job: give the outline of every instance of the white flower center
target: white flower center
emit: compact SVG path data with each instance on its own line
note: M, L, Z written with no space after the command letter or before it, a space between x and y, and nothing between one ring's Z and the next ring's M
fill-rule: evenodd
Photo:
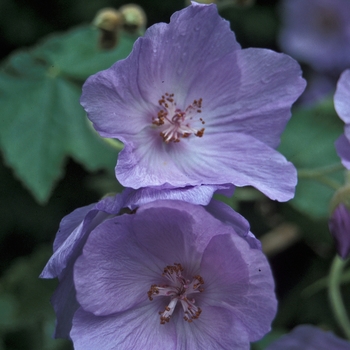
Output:
M174 99L174 94L170 94L166 93L158 102L161 108L161 109L158 113L157 118L153 118L152 124L156 125L161 128L160 135L165 143L174 142L179 142L181 137L186 138L193 134L198 137L202 137L204 133L205 128L198 128L192 127L194 123L198 122L202 125L206 124L202 118L198 118L197 114L202 113L202 97L198 100L194 100L192 104L187 107L184 112L176 107L176 103Z
M149 291L147 292L149 300L152 301L154 297L163 296L170 297L170 303L166 306L164 311L160 311L160 323L163 324L170 321L170 318L173 313L178 302L180 302L183 308L185 316L184 317L184 321L191 322L199 317L202 311L200 308L195 305L195 299L187 297L191 294L203 292L205 290L201 287L204 283L202 277L198 275L194 276L192 281L185 279L180 272L184 271L180 263L174 263L174 265L166 266L162 275L170 281L170 285L152 285Z

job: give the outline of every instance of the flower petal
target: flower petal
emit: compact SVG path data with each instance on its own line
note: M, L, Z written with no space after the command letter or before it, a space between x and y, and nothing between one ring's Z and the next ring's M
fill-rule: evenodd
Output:
M84 309L99 316L108 315L126 310L136 305L147 301L147 292L152 284L160 280L163 266L150 253L149 255L140 247L133 234L132 222L134 215L126 214L121 216L108 220L98 226L90 235L85 244L82 255L77 260L74 267L74 281L77 293L77 300Z
M226 234L213 237L203 254L200 270L201 275L205 282L205 290L201 294L198 302L202 301L212 306L222 307L231 311L234 316L242 325L241 330L246 332L250 341L255 341L259 339L270 330L270 326L277 310L277 303L274 292L274 283L269 265L266 258L260 250L256 249L251 249L245 240L235 234Z
M167 349L172 350L176 350L176 341L175 337L174 324L170 323L165 325L160 324L159 319L158 308L160 307L159 302L155 300L153 304L134 309L118 314L104 317L96 316L81 309L76 312L73 322L73 327L71 333L71 337L74 343L74 350L94 350L98 349L109 350L143 350L147 349L158 350L162 350Z
M332 214L329 220L329 229L335 241L336 246L338 254L344 259L348 257L350 253L350 213L346 206L341 202L335 209Z
M60 247L69 236L80 224L82 222L89 211L92 210L95 205L96 204L93 204L77 209L63 218L60 223L58 232L56 233L55 240L53 246L54 252Z
M145 130L138 135L138 147L131 149L125 149L120 153L116 171L117 177L122 184L127 187L138 188L149 184L160 186L167 183L175 187L194 186L204 184L224 184L231 183L239 187L249 185L254 186L272 199L287 201L293 197L297 180L297 174L294 166L279 153L260 141L248 135L237 133L211 134L201 138L185 139L177 143L165 144L160 137L155 139Z
M334 96L334 102L335 108L339 116L346 124L350 124L350 73L350 69L343 71L337 85L337 89Z
M221 63L215 62L206 69L206 73L198 76L193 85L192 89L197 95L192 98L202 98L202 116L205 121L205 134L212 133L241 132L252 136L274 148L280 143L280 137L291 115L291 106L304 90L306 84L301 75L302 74L299 64L289 56L266 49L253 49L237 50L221 59Z
M177 313L172 320L176 324L177 344L177 350L189 349L194 350L200 350L204 349L209 350L230 350L234 349L247 350L250 348L249 339L244 329L241 329L241 325L233 316L229 311L223 308L205 305L200 317L191 323L185 322L181 316L180 318L181 313Z
M62 220L63 224L58 231L58 242L56 238L55 244L56 248L52 256L46 265L40 276L42 278L54 278L60 275L64 268L68 265L70 261L74 261L79 256L87 238L91 231L93 229L111 214L117 214L122 207L121 196L118 195L114 197L107 197L99 202L76 211L75 211L69 215L69 221ZM73 224L77 224L82 217L84 218L77 227L71 232L68 231L73 228ZM85 212L85 217L82 216Z
M73 317L75 313L78 309L80 307L76 299L76 293L73 281L73 269L71 265L69 268L65 269L65 271L59 279L59 284L52 297L51 302L55 311L56 317L56 326L54 336L56 338L68 338L72 327L72 323Z
M294 328L292 332L283 336L269 345L265 350L297 350L301 349L306 350L328 350L332 349L341 350L350 350L350 343L347 341L336 336L331 332L326 332L315 326L311 325L301 325L295 328Z
M345 168L350 169L350 144L349 140L345 135L341 135L336 141L335 144L336 150L338 155L341 159L342 164Z
M124 206L133 210L135 208L155 200L163 199L180 200L194 204L207 205L210 201L215 191L219 191L225 195L232 196L233 192L232 189L232 185L228 184L222 185L205 185L179 188L166 186L139 188L141 189L135 190L127 187L122 193Z
M143 215L135 217L135 226L138 222L143 228L150 227L145 235L143 229L136 233L137 241L147 248L148 252L159 256L160 259L171 263L178 262L185 265L184 260L190 264L192 260L197 264L196 260L199 259L209 242L214 236L233 231L230 227L221 222L211 215L201 206L193 205L189 203L178 201L164 200L150 203L139 208L137 214ZM240 222L235 226L242 226L241 230L244 231L243 225L248 222ZM245 230L249 231L249 225ZM237 221L241 220L239 215ZM156 217L156 226L155 221L154 217Z
M255 237L249 230L249 224L247 220L242 216L238 213L234 211L231 207L222 202L213 199L205 208L208 212L220 221L231 226L239 236L243 237L249 244L251 248L256 249L262 249L261 242L257 239Z

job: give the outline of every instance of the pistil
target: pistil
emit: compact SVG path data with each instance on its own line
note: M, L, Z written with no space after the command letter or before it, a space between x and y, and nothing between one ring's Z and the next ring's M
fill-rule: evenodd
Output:
M179 142L181 138L187 138L192 134L198 137L202 137L204 133L205 128L197 128L192 125L197 124L204 125L206 121L196 115L202 112L202 98L195 100L183 111L176 107L176 103L174 98L174 94L165 93L158 102L161 108L161 109L158 113L157 118L153 118L152 124L159 126L161 130L160 135L165 143L174 142Z
M199 293L205 290L201 287L204 283L203 279L199 274L193 277L192 281L185 279L182 275L183 267L178 263L174 263L174 265L169 265L165 267L162 276L169 280L170 284L159 285L153 284L147 294L150 301L155 297L161 296L170 297L170 303L166 306L164 311L159 311L160 319L160 323L163 324L170 321L172 315L178 302L181 303L184 313L184 321L191 322L199 317L202 311L200 308L195 305L195 299L189 297L190 294Z

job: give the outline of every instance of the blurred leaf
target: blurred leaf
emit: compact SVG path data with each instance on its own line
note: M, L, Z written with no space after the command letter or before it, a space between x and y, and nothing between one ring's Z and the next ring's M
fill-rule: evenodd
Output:
M333 101L329 99L312 108L300 109L294 113L282 137L282 141L279 149L296 167L300 173L305 175L315 169L334 165L340 162L335 150L334 143L343 131L343 124L337 116L333 106ZM330 173L325 175L326 179L315 176L299 176L295 198L289 203L302 212L315 217L328 217L329 203L336 189L330 187L326 182L332 182L341 183L343 174L339 167L339 171Z
M273 329L273 330L264 336L264 338L259 341L252 344L252 349L250 350L264 350L266 347L286 333L286 331L282 329Z
M285 298L279 302L279 311L274 321L274 326L282 328L292 328L298 324L306 324L323 325L324 328L331 329L336 332L338 328L332 313L328 298L327 290L323 289L311 295L309 295L304 292L306 288L321 278L327 275L329 271L329 261L314 258L310 267L304 271L304 274L300 275L298 283L294 288L291 288L286 298ZM346 297L344 301L347 307L349 304L350 300L348 292L344 292L343 296Z
M39 349L46 350L71 349L70 342L52 339L55 321L55 316L49 300L57 284L57 281L49 280L40 280L38 276L51 254L51 248L43 247L33 253L31 256L17 259L8 269L0 280L0 306L1 318L0 325L0 333L7 344L11 344L10 349Z
M97 47L97 33L90 27L83 27L47 40L40 46L31 51L15 53L0 69L0 143L4 151L5 160L14 170L16 174L39 202L43 203L48 199L54 183L61 175L65 157L71 156L91 171L103 168L114 169L117 152L100 139L90 126L83 110L79 104L81 86L73 81L78 78L84 79L89 75L99 70L108 68L115 60L125 57L131 50L133 38L121 38L118 48L109 52L99 51Z
M17 307L17 302L15 298L11 295L9 294L0 294L0 329L2 330L13 327L14 324L16 319L15 314Z
M136 37L122 32L119 38L118 45L112 50L102 50L98 48L99 33L98 30L90 26L86 26L73 29L67 33L59 35L55 35L42 42L40 46L35 49L33 53L36 57L43 59L51 64L54 68L59 70L60 74L74 78L85 80L89 76L101 70L106 69L118 60L126 58L131 51Z

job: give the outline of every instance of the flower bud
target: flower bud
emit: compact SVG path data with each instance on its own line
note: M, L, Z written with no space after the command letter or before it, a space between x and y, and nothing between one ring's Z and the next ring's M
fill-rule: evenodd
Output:
M329 220L329 229L335 241L337 251L340 256L344 259L348 257L350 253L350 190L350 186L347 185L338 190L335 194L331 202L331 216Z
M132 34L141 34L145 31L147 19L146 15L143 9L139 6L135 4L128 4L119 8L119 12L122 14L123 20L123 26L124 30Z
M97 27L100 30L99 47L103 49L112 49L117 45L119 36L120 29L123 24L123 18L122 14L118 11L112 8L104 8L97 13L93 21L93 25Z

